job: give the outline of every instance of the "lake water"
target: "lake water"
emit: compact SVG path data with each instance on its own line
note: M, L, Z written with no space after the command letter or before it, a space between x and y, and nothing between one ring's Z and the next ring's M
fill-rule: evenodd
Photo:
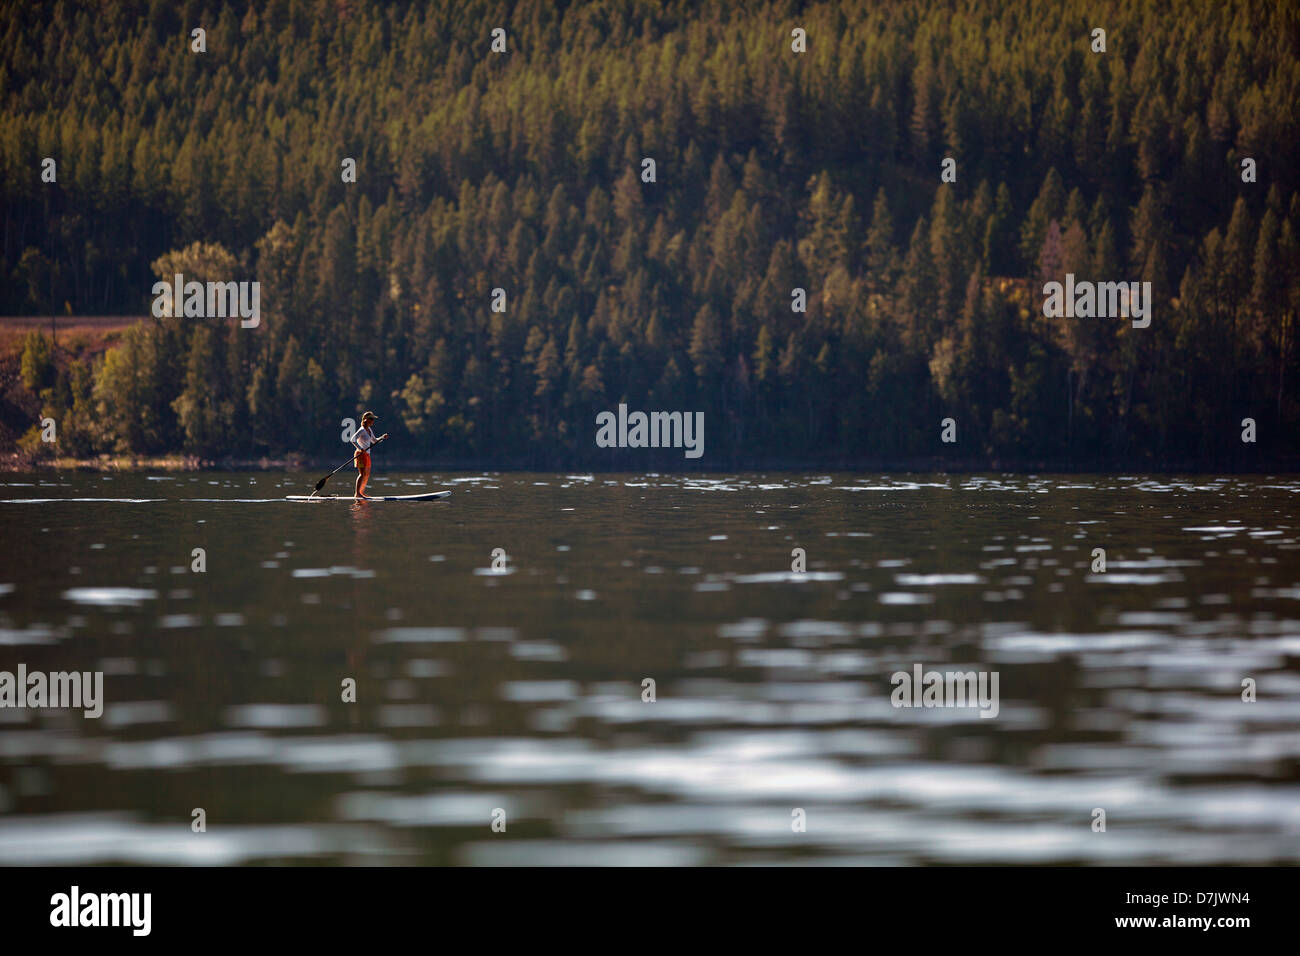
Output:
M73 710L0 708L0 864L106 863L659 864L838 863L1300 863L1300 479L1294 477L447 474L375 477L372 494L452 489L449 500L427 503L292 503L319 475L205 473L178 475L0 475L0 671L103 671L105 707L99 720ZM997 672L1000 707L992 719L969 707L893 707L891 674L923 669ZM791 571L793 549L805 549L806 572ZM1105 548L1106 571L1093 573L1093 549ZM195 807L206 813L206 833L191 831ZM204 549L206 572L192 571L194 548ZM1256 682L1256 701L1242 701L1244 678ZM341 700L346 679L356 681L356 702Z

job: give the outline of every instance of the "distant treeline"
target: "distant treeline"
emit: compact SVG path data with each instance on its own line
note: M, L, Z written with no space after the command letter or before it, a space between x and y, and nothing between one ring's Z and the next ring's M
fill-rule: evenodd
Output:
M617 408L705 412L705 465L921 459L1135 465L1287 463L1300 453L1296 320L1300 294L1300 9L1294 4L1204 0L1186 3L910 2L480 2L371 4L341 0L58 2L0 8L0 205L3 209L0 309L10 314L149 312L156 278L261 282L261 323L170 317L136 326L104 354L55 349L34 334L0 401L0 419L27 454L166 453L245 457L339 450L342 419L374 407L407 456L557 465L644 460L595 446L596 413ZM1150 328L1119 318L1044 318L1042 284L1070 272L1083 281L1152 283ZM40 441L38 417L56 420L58 445ZM955 420L957 444L939 442L944 418ZM940 182L943 159L955 159L956 182ZM1258 443L1242 443L1244 418L1254 419ZM506 53L490 51L495 27L504 28ZM792 50L794 29L806 30L807 53Z

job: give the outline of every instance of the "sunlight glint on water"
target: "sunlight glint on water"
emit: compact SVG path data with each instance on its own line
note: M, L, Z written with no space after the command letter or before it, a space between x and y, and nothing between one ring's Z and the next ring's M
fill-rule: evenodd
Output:
M823 860L871 863L1247 863L1300 862L1300 481L1276 477L836 475L376 475L372 493L452 489L446 502L289 504L310 477L212 473L171 476L8 476L0 485L0 669L103 670L106 702L99 721L72 711L0 709L0 864L117 862L185 864L276 862L709 864ZM999 671L1000 713L892 707L890 674L916 665ZM192 839L190 811L220 806L222 825ZM1092 808L1106 807L1109 834L1091 832ZM1241 679L1257 681L1258 702L1241 702ZM807 833L791 832L793 807L808 812ZM493 809L507 811L507 833L490 832ZM344 679L356 679L357 703L340 701ZM191 571L192 549L205 549L207 572ZM792 571L792 549L805 549L807 571ZM643 679L656 680L656 702L642 702ZM1096 547L1107 550L1106 572L1091 570ZM508 555L507 574L493 568L496 548Z

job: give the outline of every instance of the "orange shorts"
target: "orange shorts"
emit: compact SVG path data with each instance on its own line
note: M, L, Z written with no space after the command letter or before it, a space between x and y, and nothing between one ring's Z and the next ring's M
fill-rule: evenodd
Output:
M371 463L370 455L368 451L357 450L354 454L354 463L358 471L365 470L369 470Z

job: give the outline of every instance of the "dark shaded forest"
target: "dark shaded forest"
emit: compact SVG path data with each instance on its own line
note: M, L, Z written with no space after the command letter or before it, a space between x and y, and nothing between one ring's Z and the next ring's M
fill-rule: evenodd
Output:
M1294 467L1300 460L1296 319L1300 298L1300 16L1295 5L1217 0L1059 4L1041 0L802 3L484 2L368 4L346 0L71 2L5 4L0 13L0 191L4 314L149 314L157 277L261 282L261 322L148 317L100 354L32 332L0 401L1 440L30 457L183 452L207 458L338 452L341 420L373 407L405 456L497 466L686 466L681 454L596 448L595 414L625 401L631 409L705 411L707 444L699 466L875 465L924 460L1074 467ZM1042 285L1069 272L1082 280L1151 282L1152 324L1140 330L1123 318L1044 318ZM58 422L57 446L40 441L39 417ZM958 443L940 443L940 420L952 417ZM1258 443L1242 443L1243 418L1256 420ZM491 52L493 28L505 29L507 52ZM57 182L42 181L43 158L57 160ZM955 159L956 182L940 181L943 159ZM792 51L793 29L806 30L807 53ZM191 52L193 29L204 28L206 52ZM343 182L343 159L355 159L356 182ZM1093 52L1093 29L1104 28L1106 52Z

